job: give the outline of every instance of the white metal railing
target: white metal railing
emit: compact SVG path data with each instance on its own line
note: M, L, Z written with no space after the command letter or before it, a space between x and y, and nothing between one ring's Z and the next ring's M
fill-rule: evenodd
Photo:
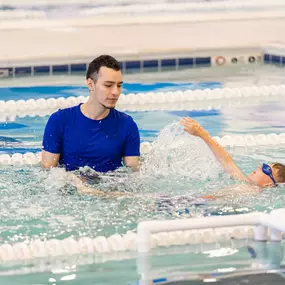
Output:
M141 276L140 283L142 285L147 285L152 278L152 273L150 256L148 253L153 246L152 241L152 235L156 233L163 232L181 231L190 230L213 229L236 226L249 225L253 226L253 240L265 242L266 241L277 242L274 246L273 251L267 252L274 263L269 265L275 269L280 268L280 264L283 258L283 252L277 252L276 249L280 251L280 242L285 231L285 209L273 210L270 214L260 213L254 213L238 215L225 216L190 219L155 221L144 221L139 224L137 230L137 252L138 250L137 264L138 272ZM177 236L175 240L179 240L181 237Z
M254 231L254 240L267 240L268 228L271 229L269 240L274 241L281 241L281 232L285 232L285 209L278 210L272 211L270 215L263 213L253 213L240 215L236 215L217 217L208 217L192 219L171 220L159 221L146 221L139 223L137 231L138 236L137 239L137 250L142 253L149 252L152 247L151 235L155 233L166 232L192 230L212 228L213 229L217 228L241 226L246 225L255 226Z

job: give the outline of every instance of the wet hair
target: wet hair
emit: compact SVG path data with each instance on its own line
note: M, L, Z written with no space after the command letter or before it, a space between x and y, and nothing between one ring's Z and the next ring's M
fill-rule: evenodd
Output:
M90 78L95 81L97 80L97 78L100 68L104 66L105 67L110 68L114 70L118 71L122 68L120 68L120 64L116 59L109 55L101 55L93 60L89 65L86 75L86 79L88 79Z
M285 183L285 166L283 164L279 163L273 163L272 165L272 169L273 167L275 171L276 169L276 182L279 183Z

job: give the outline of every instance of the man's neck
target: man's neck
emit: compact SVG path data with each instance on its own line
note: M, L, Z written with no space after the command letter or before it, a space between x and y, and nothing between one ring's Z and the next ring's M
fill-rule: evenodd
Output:
M80 108L82 113L87 117L94 120L100 120L105 118L109 115L110 111L110 109L106 109L104 106L92 103L92 102L87 101L87 102L81 105Z

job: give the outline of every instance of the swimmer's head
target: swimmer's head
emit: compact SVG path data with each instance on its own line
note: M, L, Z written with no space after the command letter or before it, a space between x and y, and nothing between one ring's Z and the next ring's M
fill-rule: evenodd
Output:
M108 109L114 109L121 93L122 85L123 84L121 71L120 64L116 59L111 56L107 55L101 55L93 60L89 65L86 75L87 83L90 93L90 100Z
M279 163L268 164L269 167L265 167L268 166L265 164L261 165L248 175L249 179L256 185L260 187L265 187L276 186L276 184L281 183L285 183L285 167L283 164Z

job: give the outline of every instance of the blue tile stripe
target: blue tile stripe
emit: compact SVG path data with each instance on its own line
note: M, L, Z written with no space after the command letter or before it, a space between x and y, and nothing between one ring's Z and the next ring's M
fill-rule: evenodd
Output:
M202 57L200 58L196 58L195 60L195 64L198 65L211 65L211 57Z
M31 74L32 70L32 68L30 67L16 67L15 70L15 74Z
M140 69L141 67L141 62L139 61L126 61L126 70L135 69Z
M194 64L194 58L179 58L178 61L178 65L181 66L193 66Z
M165 67L176 66L176 59L162 59L161 62L161 67Z
M158 68L159 63L158 60L146 60L144 61L143 62L143 67L146 68Z
M266 53L265 55L264 53L263 59L264 63L269 64L280 66L285 66L285 56L282 56L274 54L270 54Z
M281 64L281 57L280 56L272 55L271 57L271 61L272 63Z
M150 69L155 70L160 70L171 68L171 69L175 68L207 66L211 66L211 57L181 57L179 58L173 58L153 59L141 60L121 61L120 63L122 72L125 72L139 70L146 70ZM8 74L8 76L37 75L43 74L41 75L54 74L61 73L70 74L78 72L86 72L88 65L87 63L79 63L75 64L71 64L34 66L16 67L12 67L0 68L0 77ZM279 66L285 66L285 56L278 55L265 53L263 56L263 62L266 64L271 64Z
M70 65L54 65L52 66L53 72L68 72L69 66Z
M34 73L42 73L40 74L49 73L50 71L50 66L35 66L34 69Z
M87 65L84 63L80 64L71 64L71 72L79 72L83 71L83 72L87 71Z
M264 59L263 57L264 63L270 63L271 61L271 55L267 54L264 54Z

